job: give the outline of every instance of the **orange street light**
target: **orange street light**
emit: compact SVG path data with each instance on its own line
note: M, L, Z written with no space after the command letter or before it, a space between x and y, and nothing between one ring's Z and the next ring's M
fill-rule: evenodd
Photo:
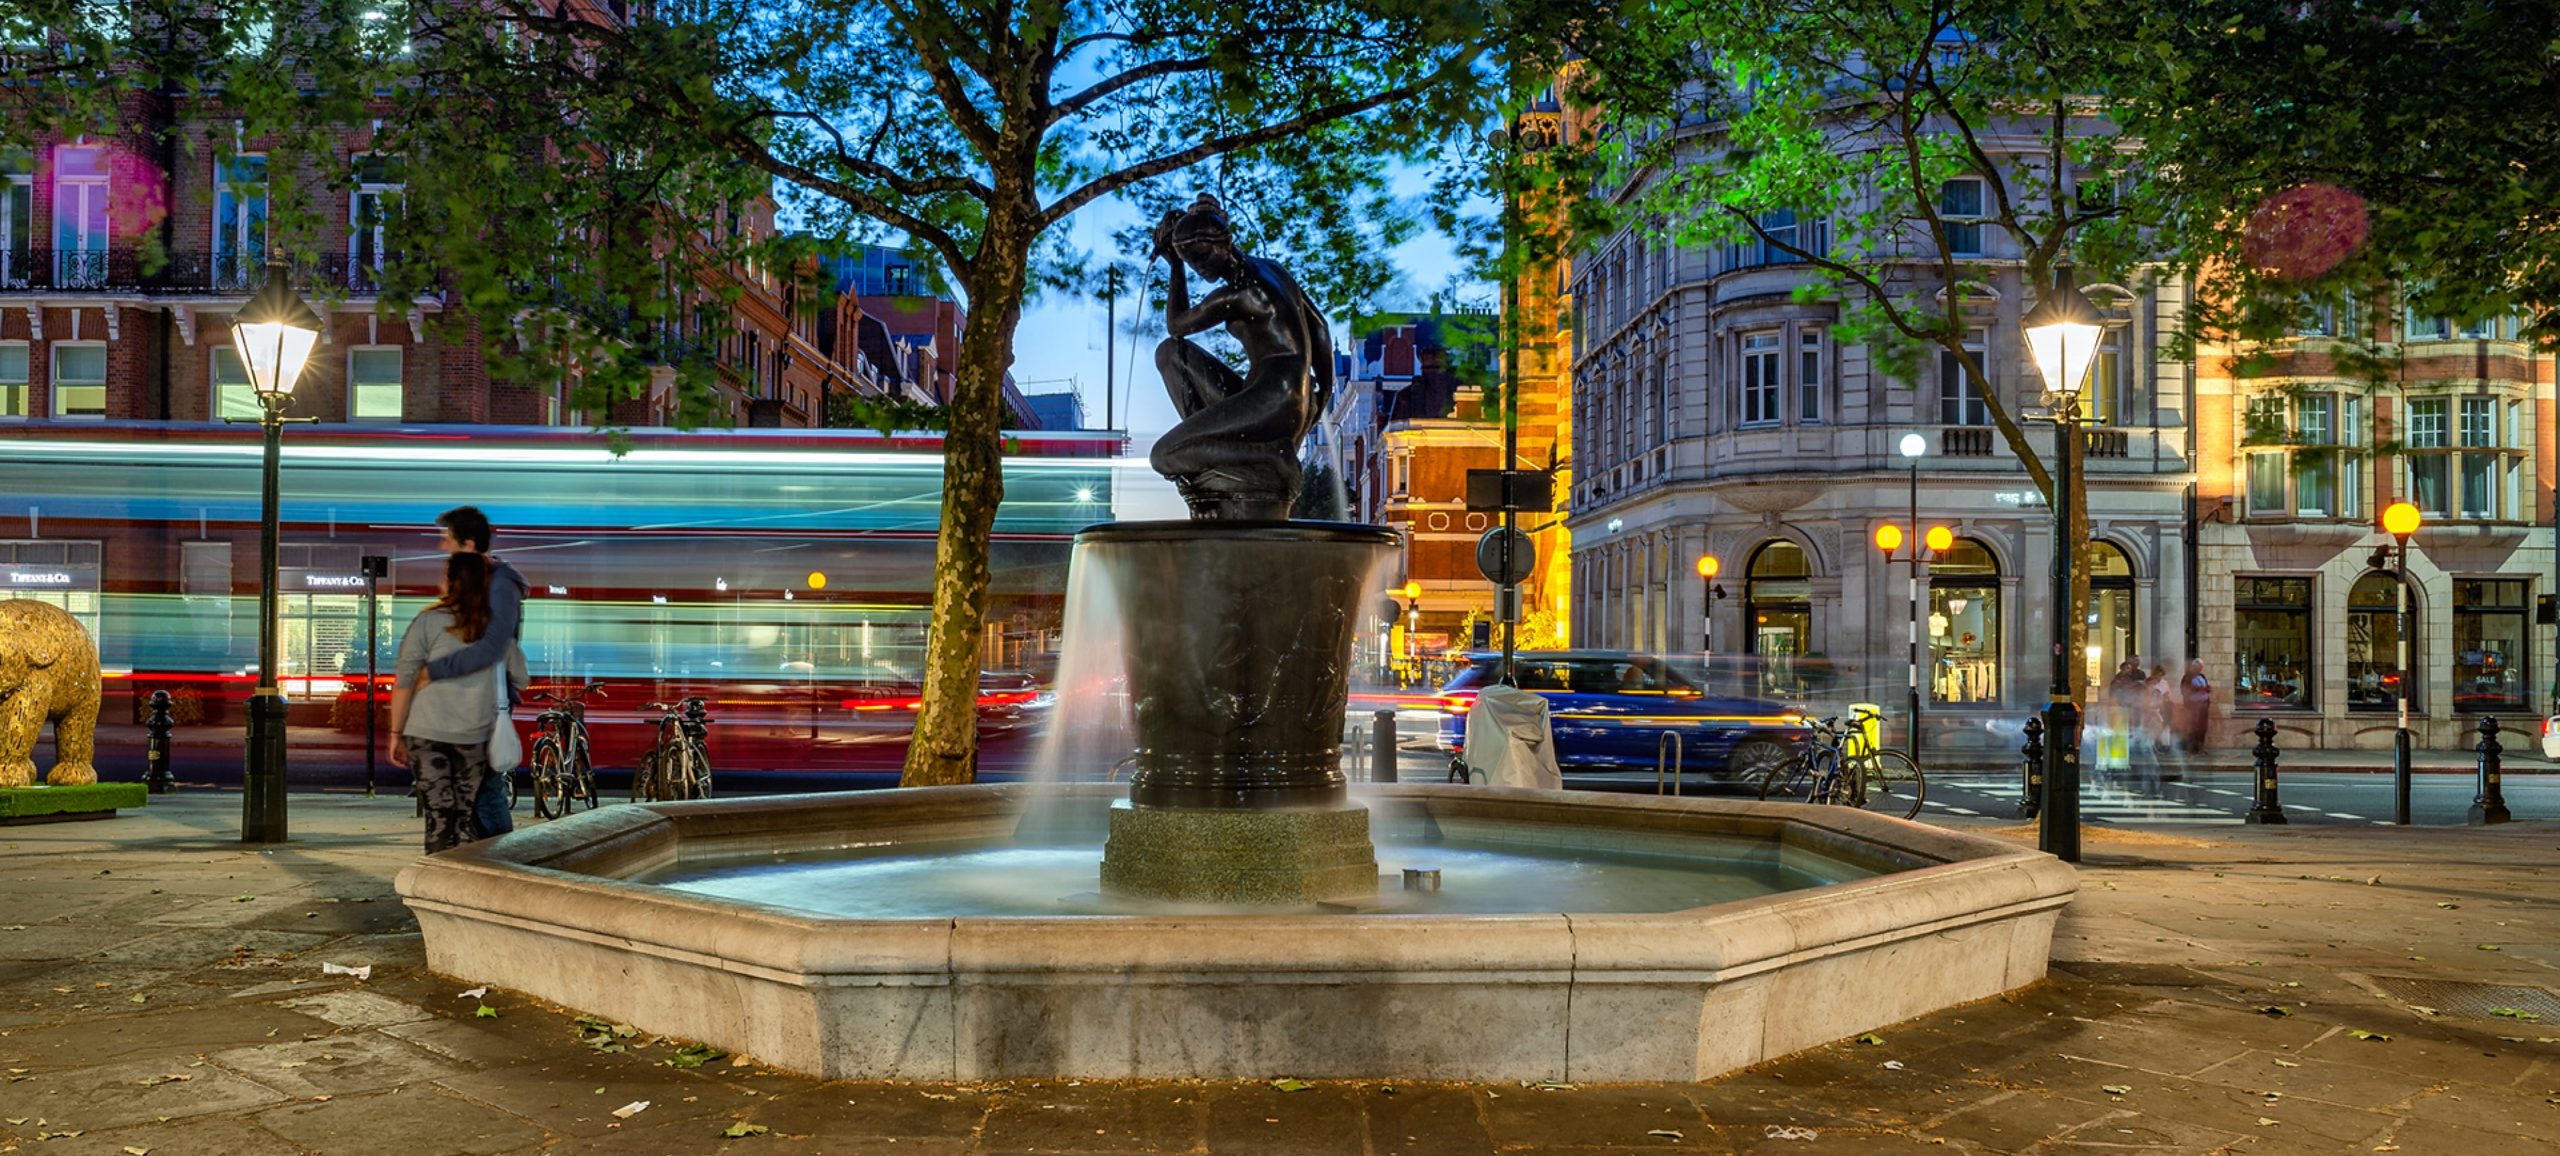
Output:
M1954 541L1952 530L1944 526L1932 526L1926 531L1924 540L1927 549L1934 553L1943 553L1951 549Z
M2385 508L2381 516L2381 527L2405 546L2410 537L2422 526L2422 516L2417 507L2406 501L2398 501Z
M814 590L824 590L828 580L825 572L813 571L807 575L807 585Z
M1409 581L1399 589L1398 593L1407 600L1417 600L1423 591L1418 581Z
M1720 560L1713 555L1701 555L1696 564L1696 570L1702 578L1712 579L1720 573Z
M1903 530L1896 524L1886 523L1877 527L1874 533L1874 542L1885 554L1890 555L1901 547L1905 538Z

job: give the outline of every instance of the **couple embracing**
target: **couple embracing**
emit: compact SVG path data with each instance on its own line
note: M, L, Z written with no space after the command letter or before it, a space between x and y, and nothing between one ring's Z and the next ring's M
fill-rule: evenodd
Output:
M507 777L522 757L510 714L515 690L526 682L523 656L518 648L526 583L515 570L488 554L494 532L486 516L467 505L437 516L441 547L448 553L439 600L415 616L401 639L396 664L396 687L389 706L390 761L412 770L424 805L424 849L430 854L513 829Z

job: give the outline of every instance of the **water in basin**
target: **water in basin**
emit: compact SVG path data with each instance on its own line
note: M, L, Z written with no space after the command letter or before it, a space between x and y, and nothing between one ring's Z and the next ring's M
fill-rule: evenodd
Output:
M1377 858L1384 877L1376 911L1422 914L1650 913L1677 911L1873 875L1871 870L1806 852L1747 839L1685 838L1675 854L1608 847L1602 833L1575 845L1378 841ZM887 919L1181 912L1218 913L1216 908L1139 905L1115 901L1105 910L1096 894L1100 846L943 843L688 862L639 880L673 889L840 918ZM1406 868L1432 868L1442 873L1439 891L1404 891L1399 871Z

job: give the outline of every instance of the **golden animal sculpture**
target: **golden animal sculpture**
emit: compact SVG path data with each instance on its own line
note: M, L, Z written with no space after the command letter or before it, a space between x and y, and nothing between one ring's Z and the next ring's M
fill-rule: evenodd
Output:
M38 735L48 720L55 728L56 760L45 781L58 786L95 783L92 761L101 694L101 672L95 643L77 620L57 606L30 600L0 600L0 787L31 786L36 771L32 756Z

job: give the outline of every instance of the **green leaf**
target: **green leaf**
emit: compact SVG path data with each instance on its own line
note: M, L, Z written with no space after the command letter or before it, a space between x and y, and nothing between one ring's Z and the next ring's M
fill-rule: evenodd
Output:
M1284 1092L1295 1092L1305 1090L1312 1086L1305 1081L1294 1078L1284 1077L1269 1081L1270 1086L1277 1090Z
M2117 1084L2102 1085L2102 1090L2110 1095L2121 1096L2129 1094L2133 1090L2131 1085Z
M2389 1042L2393 1038L2390 1034L2360 1029L2351 1029L2349 1033L2351 1037L2359 1040L2375 1042Z
M709 1045L696 1043L679 1048L671 1057L663 1062L668 1066L684 1069L697 1069L709 1062L724 1058L729 1054L723 1050Z
M767 1126L738 1120L720 1133L723 1138L742 1138L767 1134L771 1129Z
M1855 1042L1862 1045L1883 1045L1886 1041L1883 1036L1873 1033L1865 1033L1855 1037Z
M2490 1015L2525 1021L2534 1021L2542 1018L2538 1013L2521 1009L2500 1007L2489 1009Z
M497 1008L484 1003L478 1006L475 1012L475 1018L498 1018L500 1014Z

